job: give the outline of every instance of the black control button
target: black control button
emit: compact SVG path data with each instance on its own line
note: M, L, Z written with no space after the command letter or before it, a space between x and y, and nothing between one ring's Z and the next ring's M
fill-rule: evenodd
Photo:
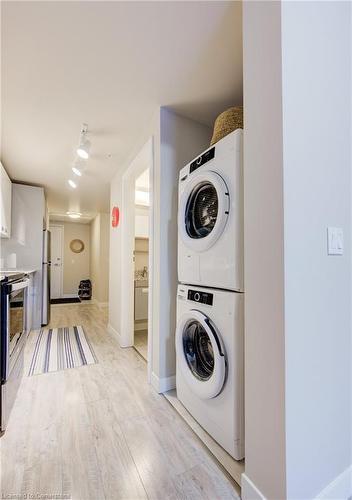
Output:
M189 300L208 305L213 305L213 294L205 292L201 292L196 290L189 290L188 293L188 300Z
M193 161L190 165L190 173L191 173L204 164L211 160L215 157L215 146L207 151L202 155Z

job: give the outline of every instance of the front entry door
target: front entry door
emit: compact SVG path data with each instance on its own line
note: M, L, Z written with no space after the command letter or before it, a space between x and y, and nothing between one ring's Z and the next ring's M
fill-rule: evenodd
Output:
M51 298L61 298L63 294L63 242L64 230L63 226L57 225L58 226L52 225L50 226L51 238Z

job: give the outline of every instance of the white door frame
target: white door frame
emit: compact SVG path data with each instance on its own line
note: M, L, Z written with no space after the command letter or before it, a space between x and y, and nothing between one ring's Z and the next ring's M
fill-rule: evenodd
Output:
M63 296L63 285L64 265L64 226L63 224L55 223L50 223L49 221L49 229L50 231L52 227L56 227L61 228L62 232L61 243L61 266L60 281L59 285L60 289L60 298L64 297Z
M149 209L149 256L148 291L148 360L147 364L148 382L151 383L152 363L152 353L153 296L153 270L154 248L154 198L153 194L154 168L153 138L150 138L132 162L122 177L122 199L121 234L122 243L121 262L121 326L122 346L133 346L134 340L134 260L133 260L135 240L135 180L142 172L149 168L149 184L150 188L149 197L150 202ZM147 157L147 164L140 160Z

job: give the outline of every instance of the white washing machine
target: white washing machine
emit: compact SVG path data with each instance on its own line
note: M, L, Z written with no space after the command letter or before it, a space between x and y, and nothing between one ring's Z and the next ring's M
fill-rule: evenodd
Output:
M200 155L181 170L179 178L178 239L178 280L182 283L189 283L243 292L243 189L242 144L243 133L242 129L237 129Z
M244 294L235 292L184 285L179 285L177 296L177 323L175 339L176 351L176 379L177 397L199 424L233 457L238 460L244 458L244 375L243 370Z

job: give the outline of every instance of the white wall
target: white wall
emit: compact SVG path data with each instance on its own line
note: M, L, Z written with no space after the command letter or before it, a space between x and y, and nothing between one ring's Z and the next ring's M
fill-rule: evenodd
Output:
M149 207L145 206L136 205L135 208L135 236L138 238L148 238L149 236Z
M124 213L120 212L120 225L115 228L110 227L110 258L109 281L109 328L113 330L121 342L121 331L122 333L121 318L122 291L121 282L122 273L121 264L122 250L121 225L124 219ZM159 162L160 141L160 112L159 108L146 127L130 156L123 165L119 165L116 174L111 183L110 188L110 198L111 208L117 206L121 210L123 202L122 197L123 174L148 140L152 138L153 142L154 162L155 164ZM129 344L122 343L124 346Z
M100 255L101 271L100 276L101 280L100 293L100 302L105 303L109 301L109 268L110 256L109 251L110 229L110 214L104 213L100 213L100 224L101 228L100 232L101 234Z
M63 225L64 229L63 265L63 295L78 295L79 281L90 278L90 228L89 224L85 224L73 222L58 222L58 224ZM84 245L84 250L80 253L73 252L70 248L70 242L74 239L79 239L83 241ZM56 221L49 221L54 225Z
M244 2L245 187L246 368L246 472L243 483L243 499L254 498L256 488L267 498L312 499L351 465L351 250L350 246L351 210L351 5L347 2ZM342 227L345 235L345 251L342 257L327 256L326 230L328 226ZM328 498L346 498L352 494L351 475L346 475L343 492L331 491Z
M90 260L90 272L92 283L92 297L99 303L107 303L109 295L109 248L110 218L109 214L103 213L99 213L93 220L90 225L90 245L91 249Z
M174 339L176 323L177 260L177 221L178 199L178 182L179 172L182 167L210 145L212 130L205 126L180 116L161 107L160 120L160 163L155 171L156 184L154 188L157 209L154 223L155 233L155 256L158 272L154 276L154 284L157 291L155 302L153 340L153 372L160 378L175 376L175 343Z
M281 74L281 11L280 2L245 2L243 7L244 57L244 107L245 111L244 142L244 161L245 273L245 420L246 474L268 498L285 499L285 401L284 386L285 382L284 297L284 264L283 245L284 235L283 202Z
M135 260L134 267L135 271L143 271L144 267L149 267L149 240L145 238L140 238L136 237L134 244L134 256Z
M126 164L120 168L111 184L111 206L122 206L122 174L132 160L149 138L153 138L154 162L154 183L152 191L154 195L154 256L153 291L154 297L153 320L153 353L152 370L156 377L162 379L175 375L175 361L174 340L177 276L176 268L177 258L177 197L178 175L179 170L190 160L209 145L211 130L207 127L188 119L179 116L162 107L153 118L142 136L134 153ZM121 294L120 287L121 265L121 234L118 228L112 228L110 232L110 253L115 257L111 260L110 277L110 297L109 324L117 333L121 333Z
M351 216L350 212L351 186L351 117L350 110L351 86L351 47L350 2L283 2L282 7L284 167L285 261L286 399L287 493L289 498L305 499L313 497L351 464L351 443L347 436L351 436L351 332L350 309L351 250L350 243ZM333 257L327 255L327 226L343 227L346 248L343 256Z

